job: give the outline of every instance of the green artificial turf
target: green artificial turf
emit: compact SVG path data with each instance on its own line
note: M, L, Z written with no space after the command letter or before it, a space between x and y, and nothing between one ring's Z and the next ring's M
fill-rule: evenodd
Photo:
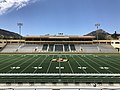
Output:
M28 73L33 74L42 74L40 73L49 74L120 74L120 55L118 54L45 54L8 54L1 54L0 57L0 74L14 74L19 74L24 73L24 74ZM0 82L54 82L76 82L74 83L81 82L96 82L100 83L104 82L120 82L120 77L113 76L111 77L101 76L97 77L99 76L92 77L94 76L78 76L80 77L74 76L34 76L0 76ZM54 62L50 60L55 59L58 58L64 58L69 60L66 62ZM11 69L14 67L21 67L18 69ZM40 69L36 69L33 67L43 67ZM56 67L64 67L64 69L58 68L60 69L56 69ZM80 68L81 66L81 70Z

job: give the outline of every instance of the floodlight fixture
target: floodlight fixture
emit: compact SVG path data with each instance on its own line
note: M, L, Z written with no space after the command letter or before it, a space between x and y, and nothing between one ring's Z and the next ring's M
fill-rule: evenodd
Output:
M97 42L99 38L98 35L98 31L100 24L98 23L96 24L95 25L97 29L97 33L96 31L97 35Z
M18 21L17 25L19 29L19 33L21 36L21 29L23 25L23 23L19 22Z

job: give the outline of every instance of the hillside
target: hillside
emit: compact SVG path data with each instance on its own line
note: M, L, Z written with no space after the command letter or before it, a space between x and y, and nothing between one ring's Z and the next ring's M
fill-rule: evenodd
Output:
M99 40L113 39L112 36L111 36L112 34L111 34L102 29L99 29L100 30L93 31L83 36L96 36L97 37L97 33L98 33L98 38ZM97 39L97 38L96 39Z
M22 36L16 33L8 31L9 30L0 29L0 38L5 39L19 39L21 36L22 38Z
M102 29L98 29L100 30L93 31L83 36L96 36L97 37L97 32L98 34L98 39L101 40L103 40L110 39L108 40L113 39L118 39L119 36L120 38L120 34L118 34L115 30L115 33L111 34ZM18 39L22 38L22 36L16 33L8 31L9 30L0 29L0 39ZM96 38L96 39L97 39L97 38Z

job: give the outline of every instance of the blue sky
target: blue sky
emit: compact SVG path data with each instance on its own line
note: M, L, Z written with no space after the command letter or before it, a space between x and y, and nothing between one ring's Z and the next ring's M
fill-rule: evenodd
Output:
M26 36L27 35L42 35L49 34L54 35L59 33L60 32L64 33L64 35L83 35L88 33L89 32L96 30L95 24L98 23L102 24L101 25L99 28L103 29L110 33L114 33L114 31L117 31L117 33L120 33L120 0L39 0L39 1L29 4L19 9L14 8L9 10L4 13L0 15L0 28L6 29L10 31L18 33L18 32L17 22L23 22L22 33L22 35Z

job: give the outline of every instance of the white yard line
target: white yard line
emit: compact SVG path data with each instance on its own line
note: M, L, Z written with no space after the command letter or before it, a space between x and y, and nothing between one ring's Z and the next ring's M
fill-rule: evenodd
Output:
M20 64L17 66L15 67L18 67L22 65L31 59L32 58L27 57L19 59L21 60L25 60L23 59L30 58L24 61ZM7 72L9 73L14 70L12 69L9 71Z
M39 65L38 67L40 67L46 59L47 57L46 55L45 57ZM36 68L36 71L35 69L33 73L34 73L38 70ZM41 57L40 56L40 58L41 58Z
M61 62L59 62L59 75L61 75L61 67L60 69L61 65ZM60 57L58 53L59 59Z
M70 68L72 73L74 73L74 72L71 66L69 61L68 60L68 64Z
M3 60L2 60L3 62L0 62L1 64L0 64L0 67L1 65L11 62L11 60L16 60L16 59L21 57L13 58L13 56L11 58L9 58L6 56L7 58L5 59L3 58ZM4 63L3 63L4 62Z
M99 66L98 68L100 67L104 67L102 66L96 62L91 59L86 57L86 58ZM107 71L111 73L113 73L113 72L107 69L104 69Z
M109 59L109 63L110 62L116 65L116 66L120 67L120 63L119 65L117 61L116 63L112 60L114 59L108 58Z
M82 67L78 61L76 61L76 58L75 60L73 56L72 55L73 60L81 67ZM82 70L86 73L87 73L83 68Z
M47 69L46 73L48 73L52 62L51 60Z
M20 61L20 58L19 60L15 60L21 57L16 58L13 59L11 59L16 61L12 63L10 64L9 64L6 66L2 68L0 68L0 70L2 70L16 63ZM10 62L11 62L11 61L10 60ZM7 63L8 63L8 62L7 61Z
M51 65L52 61L50 61L48 68L46 72L47 73L48 73ZM52 57L53 60L54 56L54 54Z
M101 73L97 70L87 62L82 58L78 56L76 57L78 57L89 66L97 72L99 73Z
M120 58L115 58L114 61L118 62L119 60L120 62ZM113 60L112 59L112 61L113 61ZM120 63L119 62L119 64L120 64Z
M120 71L120 69L117 68L109 64L102 60L106 60L102 58L99 59L102 59L101 62L107 65L108 66L109 66L119 71Z
M36 58L38 59L32 60L34 61L30 64L19 73L22 73L23 72L35 62L40 58ZM35 58L34 56L33 58ZM31 57L30 59L32 59Z
M59 62L59 73L61 76L61 67L60 69L61 65L61 62Z
M0 76L59 76L60 74L58 73L48 73L50 74L42 73L7 73L9 74L4 73L0 73ZM109 73L101 74L90 73L86 74L81 74L77 73L79 74L67 73L63 73L65 74L61 73L61 75L62 76L112 76L110 77L120 76L120 74L107 74Z
M6 56L2 56L2 59L0 56L0 63L2 63L3 64L6 60L9 61L9 59L12 59L7 57L9 55L4 55Z
M70 68L72 73L74 73L74 72L70 63L69 60L68 60L68 64ZM67 56L66 55L64 56L68 59Z

